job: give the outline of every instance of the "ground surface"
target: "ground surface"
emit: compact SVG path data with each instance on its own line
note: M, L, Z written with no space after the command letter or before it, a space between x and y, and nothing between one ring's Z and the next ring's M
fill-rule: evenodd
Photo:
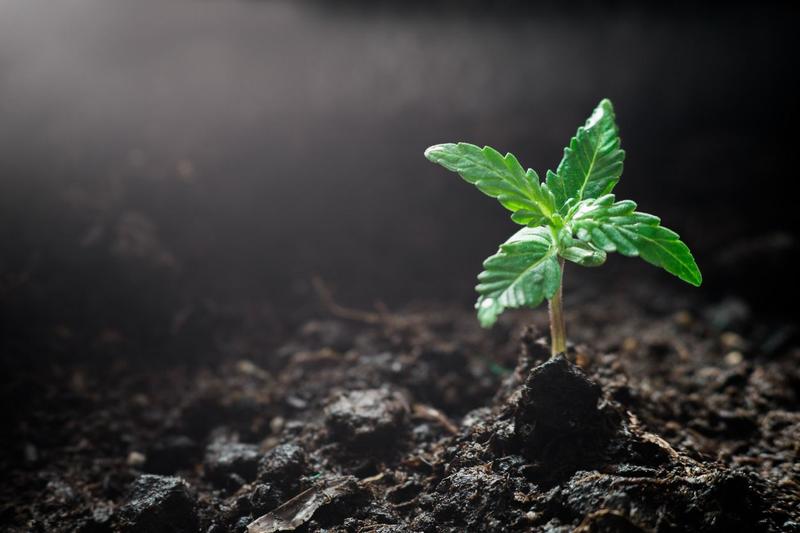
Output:
M52 359L47 364L6 374L2 392L6 410L2 441L0 530L9 531L247 531L467 531L537 530L548 531L800 531L800 349L791 329L758 326L740 301L700 304L643 288L609 301L573 295L567 315L572 346L566 358L544 363L549 353L538 340L546 325L544 311L505 316L490 333L479 329L469 308L413 307L402 312L350 313L341 309L286 333L276 349L243 330L224 339L251 355L183 366L174 363L137 365L130 357L71 364Z

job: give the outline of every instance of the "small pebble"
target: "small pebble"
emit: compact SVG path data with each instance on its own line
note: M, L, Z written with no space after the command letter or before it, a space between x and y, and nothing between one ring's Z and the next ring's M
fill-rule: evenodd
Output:
M298 410L303 410L308 406L308 402L296 396L288 396L286 399L286 403L290 406Z
M275 434L280 433L283 429L285 425L285 420L282 416L277 416L272 418L270 422L270 428L272 433Z
M686 310L681 310L674 314L673 318L676 324L681 326L686 327L692 324L693 319L691 313Z
M236 367L237 371L244 375L262 378L268 375L264 370L260 368L251 361L247 360L241 360L237 362Z
M622 347L623 352L631 352L635 351L638 347L639 343L637 339L633 337L627 337L623 340Z
M731 351L725 355L724 359L726 364L730 366L736 366L740 364L743 360L743 354L738 351Z
M145 407L149 406L150 402L149 398L147 395L139 393L134 395L131 399L131 403L139 407Z
M723 347L730 350L740 350L744 348L745 342L743 338L737 333L728 331L729 332L723 332L720 336L720 341Z
M146 457L143 453L136 451L131 451L128 456L126 461L129 467L138 468L144 465L146 461Z

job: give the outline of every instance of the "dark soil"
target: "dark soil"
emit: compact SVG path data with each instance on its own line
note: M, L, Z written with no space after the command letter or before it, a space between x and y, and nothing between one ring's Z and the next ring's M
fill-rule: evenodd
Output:
M551 359L542 337L546 325L544 311L512 313L489 332L479 329L469 309L429 307L319 319L305 323L276 350L255 346L250 357L196 365L137 365L125 357L74 365L52 360L47 366L5 374L3 389L4 419L0 527L4 531L154 532L391 531L800 531L800 353L795 332L753 325L741 301L702 305L644 290L611 301L594 298L570 305L567 317L573 344L566 356Z

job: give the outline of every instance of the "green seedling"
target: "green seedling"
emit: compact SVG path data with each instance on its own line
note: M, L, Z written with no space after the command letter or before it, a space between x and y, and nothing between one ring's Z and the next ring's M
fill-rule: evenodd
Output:
M599 104L586 122L571 140L556 171L547 171L544 183L532 169L525 170L513 154L502 155L496 149L460 142L431 146L425 152L426 158L458 174L511 212L511 220L524 227L509 238L496 253L485 260L476 288L479 295L476 306L479 321L485 327L491 327L506 308L536 307L546 298L549 302L552 355L566 351L566 338L562 305L562 283L565 260L590 268L605 263L607 252L618 252L627 256L638 256L695 286L701 285L702 276L690 251L675 232L661 226L659 217L636 211L637 204L629 200L618 201L611 192L621 177L625 153L620 147L620 140L612 103L606 99Z

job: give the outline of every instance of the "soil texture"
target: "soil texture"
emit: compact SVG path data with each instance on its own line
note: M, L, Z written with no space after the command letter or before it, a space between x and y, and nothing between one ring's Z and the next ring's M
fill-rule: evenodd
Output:
M754 325L743 302L728 300L709 306L643 290L610 301L596 298L568 306L567 320L571 344L567 353L551 359L545 338L545 311L508 313L491 332L479 329L471 310L437 306L410 307L400 312L352 312L336 307L333 314L304 322L273 350L250 339L251 355L187 364L135 364L128 357L71 364L51 359L45 369L6 371L3 388L4 417L0 529L12 532L218 532L335 531L340 532L573 531L800 531L800 353L795 332Z

